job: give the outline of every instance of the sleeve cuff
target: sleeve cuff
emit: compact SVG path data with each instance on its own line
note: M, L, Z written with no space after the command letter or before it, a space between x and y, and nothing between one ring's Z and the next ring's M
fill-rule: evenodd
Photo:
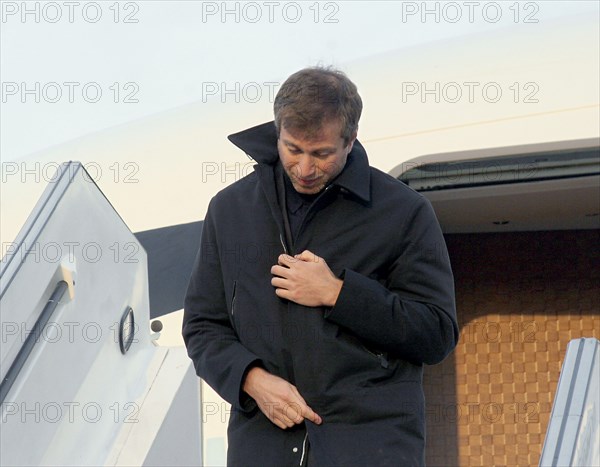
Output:
M242 411L249 412L253 410L257 407L255 400L246 393L243 389L245 379L248 373L253 367L258 367L265 368L260 359L257 359L252 361L248 364L244 370L240 383L239 391L238 402L239 407Z
M351 328L356 327L356 321L368 306L374 295L372 289L371 280L349 269L344 269L340 277L344 281L335 305L324 313L325 318L341 325Z

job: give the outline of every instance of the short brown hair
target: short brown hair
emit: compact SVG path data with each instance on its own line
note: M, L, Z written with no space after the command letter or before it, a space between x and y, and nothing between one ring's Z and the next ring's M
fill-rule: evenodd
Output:
M276 96L274 103L275 124L278 136L283 125L290 131L296 131L309 136L318 134L324 120L339 119L342 125L341 136L347 144L358 128L358 123L362 110L362 101L358 93L356 85L341 71L328 67L309 67L301 70L293 74L283 83Z

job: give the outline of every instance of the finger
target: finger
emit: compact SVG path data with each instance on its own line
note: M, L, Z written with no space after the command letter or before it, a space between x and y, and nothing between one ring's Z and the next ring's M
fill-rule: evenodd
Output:
M306 406L306 409L302 412L302 416L305 418L318 425L322 423L322 421L321 417L308 406Z
M321 424L322 420L320 416L315 412L312 409L305 401L298 391L296 387L292 385L292 388L296 395L300 404L302 417L307 419L311 421L316 424Z
M304 418L300 414L298 409L294 410L290 410L285 404L283 407L279 408L274 412L272 421L277 424L280 428L284 429L289 428L304 421Z
M290 267L295 263L298 261L293 257L286 254L280 254L278 258L278 264L282 266Z
M295 424L294 422L287 417L282 413L281 409L277 409L273 410L273 407L270 406L268 409L260 407L262 412L266 415L269 420L281 429L285 430L285 429L289 428Z
M272 287L273 286L277 288L285 289L287 290L289 286L289 281L286 279L278 277L273 277L271 280Z
M302 396L299 392L296 386L292 384L290 384L292 390L296 398L301 402L306 405L306 403Z
M296 424L295 422L286 416L282 414L280 419L278 420L281 424L284 430L285 429L290 428Z
M284 407L283 410L285 417L294 424L300 424L305 420L303 415L304 409L299 403L291 402Z
M287 289L281 288L276 288L275 291L276 295L281 298L284 299L289 300L291 299L291 295L289 291Z
M271 421L281 429L285 430L285 429L289 428L289 426L281 420L277 418L271 419Z
M259 403L259 407L262 412L270 421L281 429L286 429L287 427L283 420L279 417L277 412L274 411L272 406L270 405L265 406Z
M271 274L277 276L286 278L289 277L290 270L289 268L277 265L273 265L271 269Z

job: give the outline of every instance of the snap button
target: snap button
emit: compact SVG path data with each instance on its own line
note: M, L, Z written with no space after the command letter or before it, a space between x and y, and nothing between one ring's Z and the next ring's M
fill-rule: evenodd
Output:
M295 447L292 449L294 453L298 452L298 448L296 447Z

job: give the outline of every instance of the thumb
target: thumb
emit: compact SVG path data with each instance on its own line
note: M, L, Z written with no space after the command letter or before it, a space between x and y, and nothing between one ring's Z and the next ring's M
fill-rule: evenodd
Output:
M303 261L310 262L318 262L319 258L317 255L308 250L304 250L302 253L295 255L295 259L296 258Z

